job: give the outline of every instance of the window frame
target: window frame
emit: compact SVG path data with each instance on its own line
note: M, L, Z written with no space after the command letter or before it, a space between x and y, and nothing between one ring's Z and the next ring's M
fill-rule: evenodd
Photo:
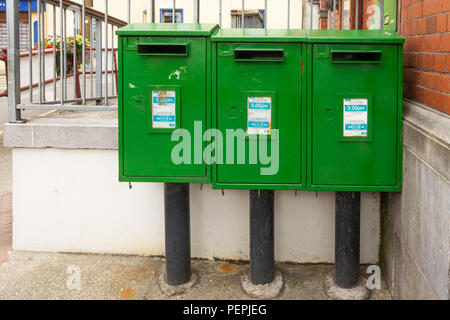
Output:
M160 23L172 23L174 22L164 22L163 19L163 14L166 12L170 12L170 14L173 10L173 8L161 8L160 11ZM181 15L181 22L176 22L175 23L184 23L184 9L180 8L176 8L175 11L175 21L176 21L176 18L178 11Z

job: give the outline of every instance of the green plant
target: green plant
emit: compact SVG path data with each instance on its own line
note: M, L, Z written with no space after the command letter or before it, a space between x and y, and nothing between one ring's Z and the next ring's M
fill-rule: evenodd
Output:
M44 44L45 48L52 48L54 47L59 50L61 47L61 43L60 36L55 36L55 38L54 39L52 35L50 35L44 39ZM73 55L74 47L74 40L73 36L68 36L70 37L66 37L65 44L66 55ZM83 38L81 35L76 35L75 38L75 49L77 54L81 54L82 52ZM85 40L85 46L86 48L90 48L90 41L86 39Z

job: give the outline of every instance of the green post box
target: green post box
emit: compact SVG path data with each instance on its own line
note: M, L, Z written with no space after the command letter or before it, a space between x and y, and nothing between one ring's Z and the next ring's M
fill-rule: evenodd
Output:
M210 127L211 107L211 47L210 36L219 26L212 24L147 24L131 24L117 31L119 38L119 181L172 182L210 182L210 167L202 161L194 161L194 142L186 152L192 155L187 161L179 162L173 158L174 147L181 141L173 140L172 133L178 129L184 129L194 138L194 123L200 124L199 128L203 131Z
M308 189L315 190L365 191L400 191L402 178L402 75L403 69L402 60L403 56L402 45L404 39L393 32L369 30L309 30L308 35L308 53L310 57L308 64L308 92L312 93L308 99Z
M306 167L306 127L304 123L306 110L302 107L306 101L305 86L303 79L303 58L306 51L306 32L301 30L222 29L212 36L213 48L213 125L223 136L223 146L217 147L224 152L218 156L213 166L213 187L224 189L301 189L305 187Z

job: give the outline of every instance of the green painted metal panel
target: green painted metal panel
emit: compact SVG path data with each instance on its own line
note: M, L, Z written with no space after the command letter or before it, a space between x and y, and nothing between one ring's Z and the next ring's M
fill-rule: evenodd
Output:
M371 37L364 39L361 35L351 43L339 44L337 39L328 43L322 43L328 36L319 39L317 44L309 45L311 93L308 103L308 149L309 153L308 168L308 189L315 190L389 191L401 191L401 96L402 62L399 56L402 46L396 44L374 43ZM310 38L309 42L313 42L318 38Z
M197 25L198 31L193 24L180 33L181 26L172 25L173 31L165 30L157 33L160 28L148 23L148 33L144 35L145 28L140 25L131 25L119 31L119 151L120 181L165 182L211 182L210 166L194 159L195 148L203 148L201 134L211 126L211 72L211 44L209 36L216 26ZM172 139L172 133L177 129L186 129L190 139L190 147L179 155L190 154L187 161L178 164L172 156L175 147L182 139ZM194 131L195 123L199 123L200 137L196 137L200 144L196 146Z
M304 189L306 170L306 127L304 123L306 111L303 106L306 101L306 95L301 95L304 90L302 57L305 53L304 36L299 37L304 31L290 31L270 33L274 38L262 38L247 30L233 30L221 30L212 38L215 43L213 52L213 88L213 126L217 127L225 136L226 130L239 130L246 133L245 138L233 138L233 147L229 149L229 143L224 137L223 162L213 165L213 187L225 189ZM261 135L251 133L249 124L252 101L256 100L270 105L272 134L263 136L268 137L267 146L269 153L274 143L271 139L276 139L273 129L279 129L279 149L278 170L263 175L261 169L273 166L264 162L260 156L260 150L266 151L256 139ZM245 155L239 162L238 153L239 140L244 145ZM258 151L256 155L249 150L256 144ZM292 33L292 39L282 38L281 34L287 35Z

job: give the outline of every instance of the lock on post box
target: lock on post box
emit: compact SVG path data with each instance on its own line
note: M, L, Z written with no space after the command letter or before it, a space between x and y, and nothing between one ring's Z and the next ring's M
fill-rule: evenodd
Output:
M212 24L161 24L144 23L129 25L117 31L119 40L119 181L168 182L211 182L210 166L201 161L197 163L191 159L180 161L174 159L173 150L180 140L172 139L172 133L178 129L185 129L193 138L195 122L199 124L201 130L205 131L210 127L211 81L211 47L210 36L219 26ZM186 153L194 154L194 142Z
M402 76L403 38L393 32L378 30L308 30L308 53L311 57L310 62L310 71L311 94L308 100L309 111L308 126L308 133L310 141L308 152L310 165L308 172L308 189L315 190L358 191L400 191L402 178Z
M303 57L305 53L306 34L304 30L246 29L221 29L212 36L213 48L213 125L223 136L223 145L218 147L222 152L213 165L213 187L224 189L301 189L305 187L306 164L306 141L305 110L303 103L306 98L303 68Z

